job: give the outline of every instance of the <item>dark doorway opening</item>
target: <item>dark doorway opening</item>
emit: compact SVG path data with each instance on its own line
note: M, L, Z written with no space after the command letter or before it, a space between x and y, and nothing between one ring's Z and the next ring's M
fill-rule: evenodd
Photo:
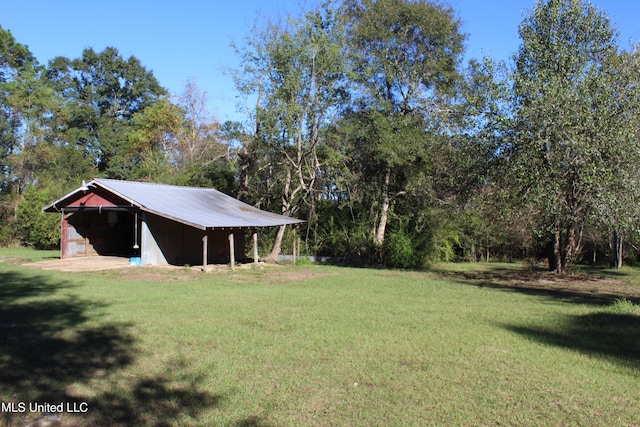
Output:
M135 213L126 210L92 209L90 210L79 210L66 217L66 228L63 223L63 232L66 232L66 249L64 257L88 256L102 255L126 257L139 256L139 249L134 249L134 244L139 243L140 236L135 237Z

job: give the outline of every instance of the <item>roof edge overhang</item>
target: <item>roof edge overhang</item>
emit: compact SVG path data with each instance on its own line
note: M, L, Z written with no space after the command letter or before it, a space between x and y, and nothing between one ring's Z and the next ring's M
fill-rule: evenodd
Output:
M302 224L306 221L269 212L264 213L274 215L273 222L258 225L254 224L242 225L222 225L218 226L214 225L202 224L191 221L149 208L117 191L106 182L102 182L98 179L94 178L88 183L83 182L83 186L63 196L52 203L42 208L42 212L56 212L60 213L69 212L84 212L104 210L105 211L133 211L144 212L204 231L219 229L239 230L243 229L247 230L263 228ZM69 203L73 201L76 196L82 197L92 188L99 188L119 198L130 205L124 205L120 204L113 206L68 206ZM66 203L66 206L58 206Z
M115 195L130 204L129 208L140 208L141 206L133 200L125 196L102 184L94 178L83 188L83 185L42 208L42 212L52 213L57 212L61 213L64 209L65 211L82 210L67 206L59 207L59 205L77 195L83 195L90 191L90 187L99 187ZM84 209L88 209L93 207L88 207ZM107 209L106 205L103 209ZM118 207L122 208L125 206L120 206Z
M103 206L99 205L97 206L69 206L60 208L60 212L64 213L73 212L80 212L107 211L111 211L124 212L122 211L131 212L135 212L140 211L140 208L136 206Z
M301 219L300 221L290 222L280 224L264 225L258 225L236 226L209 226L205 229L210 230L218 229L241 230L249 230L283 226L292 225L294 226L300 224L307 222Z
M190 222L183 219L152 210L144 207L140 207L140 211L148 213L195 228L205 231L220 229L240 230L275 227L286 225L294 225L307 222L306 221L292 218L290 222L266 225L228 226L211 226Z
M133 206L137 207L142 208L142 206L134 200L133 200L126 196L103 184L101 182L94 178L91 182L87 184L87 187L94 185L99 187L119 197L128 202Z

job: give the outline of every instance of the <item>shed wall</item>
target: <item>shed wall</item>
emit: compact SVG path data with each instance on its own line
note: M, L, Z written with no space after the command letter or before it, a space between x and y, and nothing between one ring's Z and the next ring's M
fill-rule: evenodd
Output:
M203 237L208 234L207 264L228 263L230 259L229 241L228 237L230 233L234 233L235 258L239 260L243 259L245 250L244 235L243 230L202 230L155 215L148 213L144 213L142 219L141 251L142 264L164 265L168 264L175 265L203 265Z

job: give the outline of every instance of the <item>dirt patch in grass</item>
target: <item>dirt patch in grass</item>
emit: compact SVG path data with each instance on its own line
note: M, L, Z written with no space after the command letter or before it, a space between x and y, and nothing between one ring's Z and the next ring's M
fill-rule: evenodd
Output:
M154 281L160 283L201 279L214 279L219 276L236 283L256 282L267 285L282 285L326 276L330 273L320 271L313 268L294 268L277 264L268 264L260 263L257 267L252 264L244 264L238 265L232 270L228 265L209 265L204 272L201 266L180 267L176 266L144 266L125 268L107 273L115 275L120 279L132 281Z
M616 279L596 277L583 274L576 274L564 276L559 276L549 272L536 272L527 274L522 273L507 281L505 285L518 287L522 286L545 290L550 290L572 292L596 295L630 297L636 297L640 298L640 286L636 283Z
M640 282L626 274L613 272L597 273L579 273L564 275L558 275L548 271L534 271L496 267L497 268L471 271L456 271L438 270L437 275L451 278L460 283L470 284L482 287L489 287L535 294L546 294L566 298L582 298L586 301L604 303L621 298L626 298L636 303L640 303Z
M120 280L133 281L145 281L162 283L167 282L193 280L203 273L188 267L166 266L133 266L104 273L108 275L115 276Z
M128 271L122 276L125 280L136 281L148 281L161 283L171 281L185 281L193 277L191 274L167 274L166 272L148 271Z
M302 281L326 276L329 274L323 272L308 270L310 269L290 270L279 270L275 269L269 271L264 277L263 283L271 285L279 285Z
M67 272L83 272L126 268L130 267L128 258L111 256L96 256L94 257L83 257L60 259L59 258L34 262L30 262L22 265L31 268L36 268L46 270L53 270Z

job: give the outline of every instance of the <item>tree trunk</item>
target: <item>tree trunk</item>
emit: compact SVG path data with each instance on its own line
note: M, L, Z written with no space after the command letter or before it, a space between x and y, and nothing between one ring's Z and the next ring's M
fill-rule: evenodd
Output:
M623 233L616 230L614 230L610 236L610 248L612 255L612 264L614 268L621 268L623 264L623 244L624 238Z
M549 263L550 269L556 273L561 273L561 256L560 245L561 247L560 238L560 231L559 226L553 236L553 242L552 251L549 257Z
M580 249L582 238L582 227L578 228L577 224L572 223L563 228L561 224L557 226L553 241L553 256L549 259L552 270L558 274L565 274L569 272L574 256Z
M242 201L247 201L250 193L249 188L249 170L250 166L253 161L252 157L249 153L247 146L246 145L238 152L239 166L240 171L239 176L239 182L238 199Z
M281 247L285 232L286 228L286 225L281 225L279 228L270 254L265 257L265 260L274 261L276 260L281 251Z
M620 233L617 237L616 254L617 252L616 267L617 268L622 268L623 264L623 242L624 242L622 233Z
M390 205L389 188L391 171L389 167L385 171L385 176L382 191L382 204L381 204L379 220L375 230L374 242L376 246L380 246L384 243L385 233L388 218L388 214Z
M289 196L289 192L291 184L291 173L288 169L285 178L285 183L282 195L282 215L288 216L289 211L291 207ZM277 258L281 251L281 248L284 235L286 229L286 225L281 225L278 230L271 253L265 257L265 259L273 261Z

